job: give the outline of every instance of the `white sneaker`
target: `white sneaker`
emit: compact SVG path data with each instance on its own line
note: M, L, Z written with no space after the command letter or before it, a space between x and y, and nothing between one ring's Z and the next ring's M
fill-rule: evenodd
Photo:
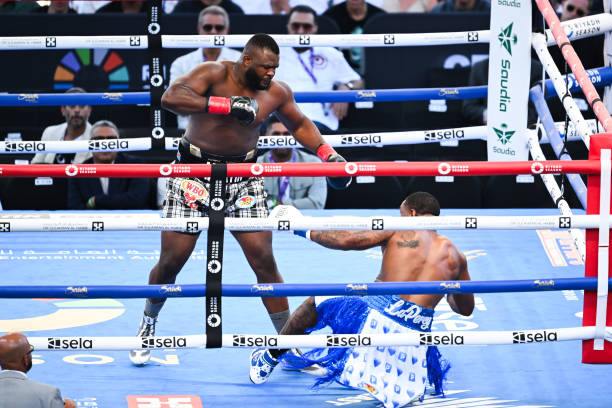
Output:
M255 384L261 384L267 381L273 370L279 362L272 356L267 349L255 349L250 356L250 369L249 376L251 381Z
M316 364L299 369L294 367L288 362L285 360L281 360L281 366L282 370L287 371L298 371L312 375L317 377L321 377L327 375L327 369ZM295 356L300 357L304 354L299 350L299 349L293 348L286 353L290 353Z
M146 315L143 315L137 336L140 337L151 337L155 335L155 326L157 319ZM145 365L150 359L151 355L150 350L144 349L130 350L129 358L134 365L141 366Z

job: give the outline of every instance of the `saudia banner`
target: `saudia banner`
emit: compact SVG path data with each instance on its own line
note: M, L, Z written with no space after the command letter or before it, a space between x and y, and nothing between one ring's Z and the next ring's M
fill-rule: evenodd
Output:
M491 26L490 53L488 79L487 138L488 161L522 161L528 159L528 150L526 132L528 96L530 77L531 21L531 0L491 0Z

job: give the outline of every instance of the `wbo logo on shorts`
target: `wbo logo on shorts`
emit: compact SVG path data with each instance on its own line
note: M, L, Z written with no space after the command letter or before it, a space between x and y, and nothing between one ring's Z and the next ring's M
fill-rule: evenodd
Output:
M235 203L236 207L243 209L249 208L253 207L256 203L256 198L253 196L247 195L241 197L237 199Z
M184 180L181 185L181 189L187 194L191 196L197 200L204 200L209 195L206 189L201 183L191 180Z

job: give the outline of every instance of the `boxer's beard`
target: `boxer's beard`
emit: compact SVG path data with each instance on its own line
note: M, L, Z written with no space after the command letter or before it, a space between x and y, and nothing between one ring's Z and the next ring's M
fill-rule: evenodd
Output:
M263 82L263 78L258 76L253 68L248 68L245 73L245 77L248 85L251 89L260 90L265 90L269 88L271 81L264 84Z

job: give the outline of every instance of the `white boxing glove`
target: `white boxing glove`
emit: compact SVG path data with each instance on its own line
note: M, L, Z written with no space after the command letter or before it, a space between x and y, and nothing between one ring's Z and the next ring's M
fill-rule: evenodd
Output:
M302 213L298 209L293 206L289 205L277 205L270 213L268 218L288 218L303 217Z

